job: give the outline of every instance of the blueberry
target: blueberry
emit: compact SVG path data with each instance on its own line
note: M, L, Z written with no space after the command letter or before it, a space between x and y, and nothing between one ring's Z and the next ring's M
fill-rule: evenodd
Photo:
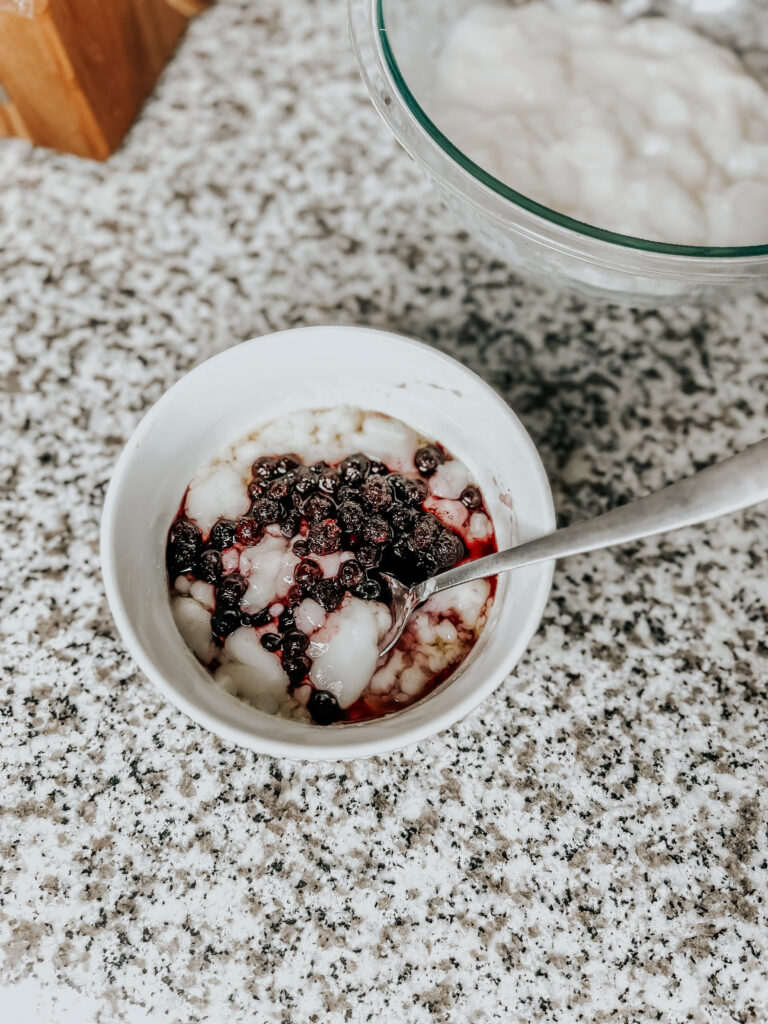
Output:
M352 589L351 593L355 596L364 600L377 600L381 597L382 589L380 585L375 579L365 579Z
M294 580L298 583L305 583L319 579L323 576L322 570L316 562L310 559L307 559L300 562L294 571Z
M437 538L442 528L440 523L434 515L427 513L419 517L414 528L412 541L414 549L418 551L429 548Z
M196 525L188 519L184 518L179 518L173 523L169 532L169 539L170 543L181 544L187 546L199 546L202 542L200 531Z
M323 609L327 612L335 611L342 603L344 595L344 590L335 579L324 579L314 582L312 589L312 596Z
M333 515L335 508L333 501L327 496L320 494L313 494L304 503L302 510L304 516L310 524L317 523L329 518Z
M354 485L358 485L367 477L370 467L370 461L363 453L356 453L344 459L339 466L339 474L342 480L347 484Z
M365 569L371 569L378 565L380 560L380 551L375 545L365 543L360 545L357 549L356 557L361 566Z
M388 512L390 522L394 530L398 533L407 533L412 531L417 518L417 514L415 510L402 502L395 502Z
M269 624L272 620L273 617L268 606L257 613L249 616L249 625L256 627L262 627Z
M222 640L231 634L236 629L240 626L240 615L237 610L230 608L222 608L215 611L211 618L211 632L214 638Z
M483 503L480 490L475 485L469 485L460 493L459 500L470 510L475 510L481 508Z
M363 535L365 540L373 544L384 544L391 540L392 536L391 528L386 519L379 515L376 515L369 518L365 523L363 529Z
M305 633L298 630L293 630L284 634L282 641L283 657L290 660L294 660L305 654L309 645L309 637Z
M289 679L292 684L296 685L302 682L308 674L312 666L311 659L305 655L300 655L294 658L283 658L282 666Z
M286 476L282 476L271 482L268 488L267 493L270 498L279 501L285 500L289 495L291 487L291 482Z
M403 500L403 487L407 479L402 473L393 473L389 475L388 479L394 495L397 500Z
M440 449L434 445L428 444L418 449L414 457L414 463L416 468L421 475L427 477L431 476L446 459Z
M292 609L287 609L282 612L278 618L278 628L281 633L284 633L295 629L295 622Z
M339 720L341 716L341 710L336 699L330 692L322 690L314 690L309 699L307 707L315 723L319 725L329 725Z
M429 550L434 557L438 569L447 569L457 564L464 555L464 546L460 538L449 530L444 530L436 539Z
M250 516L244 516L237 520L235 525L237 541L246 545L251 545L256 543L262 535L263 531L262 527L256 519Z
M340 505L338 512L338 519L345 532L352 533L359 531L362 526L364 518L364 512L362 507L358 502L352 501L347 501Z
M274 652L281 648L282 639L279 633L273 632L267 632L261 635L260 642L264 649L270 652Z
M317 476L318 487L321 492L330 495L335 495L340 485L341 481L337 472L329 467Z
M382 462L377 460L373 460L370 462L369 473L371 475L375 475L386 476L389 472L388 467Z
M279 503L273 499L268 497L262 497L254 501L251 510L251 515L256 522L264 525L268 525L276 523L280 520L282 511Z
M230 607L234 607L238 606L246 591L248 586L246 580L238 573L232 573L221 578L217 585L215 590L217 606Z
M288 478L292 491L301 498L308 495L317 487L317 480L315 475L305 466L299 466L289 474Z
M178 519L172 525L169 533L166 557L169 573L174 578L178 575L193 571L202 545L202 540L200 532L194 524L186 519Z
M354 587L361 583L364 578L364 572L359 562L355 559L349 559L340 566L338 577L339 582L346 587Z
M277 460L269 456L263 456L255 460L252 466L252 474L255 479L266 481L273 479L276 475L276 466Z
M415 480L405 477L401 477L395 489L398 497L408 505L419 506L423 503L429 492L426 483L422 480Z
M236 530L235 523L230 520L224 519L219 519L213 527L209 539L209 543L212 548L220 551L232 546L235 542L236 538Z
M202 580L208 583L215 583L221 574L222 568L221 555L219 551L209 549L200 556L197 567L197 576Z
M297 557L302 558L309 554L309 547L307 542L304 538L300 538L293 543L292 551Z
M361 495L364 502L367 506L377 511L385 511L392 505L394 500L390 483L386 477L378 476L368 477L361 489Z
M314 554L319 555L330 554L340 550L342 533L341 527L333 519L327 519L322 522L313 524L310 528L308 536L309 549Z
M289 587L286 597L286 602L290 609L300 604L306 595L305 590L305 586L302 584L294 584Z
M276 474L282 476L296 469L301 465L301 461L297 455L290 453L280 456L275 462L275 470Z
M169 546L166 553L166 559L169 576L174 581L178 576L193 572L194 570L197 557L197 550L194 548L182 547L180 544L173 547Z
M337 490L334 499L338 506L348 501L359 501L359 490L357 487L346 484L341 484Z
M256 480L249 482L247 489L248 496L251 502L264 495L270 485L269 481Z
M316 477L327 471L332 470L332 468L327 462L323 461L319 461L310 466L310 472L316 476Z
M290 510L284 517L280 525L280 530L282 535L289 539L295 536L300 530L302 522L302 517L301 513L295 510Z

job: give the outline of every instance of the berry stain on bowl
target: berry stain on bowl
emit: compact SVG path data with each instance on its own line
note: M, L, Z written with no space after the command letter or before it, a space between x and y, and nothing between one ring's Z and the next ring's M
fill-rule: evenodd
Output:
M429 599L413 616L402 638L383 659L377 649L391 622L384 571L408 585L497 549L493 525L482 494L465 465L436 441L385 414L343 406L288 414L270 422L201 467L190 482L167 536L166 563L173 618L185 642L211 674L212 683L263 712L318 725L370 721L411 706L447 680L471 651L486 622L495 592L495 580L478 580Z

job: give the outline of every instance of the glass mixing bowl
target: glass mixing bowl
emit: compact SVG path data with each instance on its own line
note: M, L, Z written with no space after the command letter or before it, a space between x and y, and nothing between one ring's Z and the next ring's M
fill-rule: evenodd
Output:
M454 22L478 0L349 0L351 39L361 72L376 108L405 149L430 178L434 187L471 233L523 275L579 292L634 305L679 302L711 302L763 280L768 268L768 244L739 247L707 247L661 243L611 232L576 220L529 199L478 166L437 129L424 109L432 78L433 65ZM687 25L733 50L764 86L768 87L768 3L764 0L626 0L615 4L628 18L643 14L661 14Z

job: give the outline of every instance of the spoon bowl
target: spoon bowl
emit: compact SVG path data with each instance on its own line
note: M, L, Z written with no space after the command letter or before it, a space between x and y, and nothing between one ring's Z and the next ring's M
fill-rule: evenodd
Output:
M390 574L382 571L381 575L388 587L391 599L389 606L392 618L391 625L379 642L379 657L383 658L396 644L403 632L411 613L422 603L426 600L426 596L421 596L420 592L424 587L424 583L411 587L407 587Z

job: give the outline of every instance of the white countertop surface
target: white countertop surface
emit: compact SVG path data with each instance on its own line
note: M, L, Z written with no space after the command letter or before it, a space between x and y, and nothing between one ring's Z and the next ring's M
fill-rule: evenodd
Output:
M505 1022L568 1024L746 1024L765 1021L768 992L766 896L768 791L768 508L614 551L574 558L558 569L542 627L513 677L461 725L401 754L341 765L300 765L229 748L166 703L134 666L114 628L103 594L97 549L100 509L112 465L144 411L184 372L213 353L250 336L303 323L359 323L420 337L469 364L505 396L541 447L562 521L590 515L757 440L765 433L768 393L766 297L747 296L711 311L632 312L538 291L483 254L454 224L371 108L349 52L343 0L222 0L192 28L122 150L103 166L0 142L0 429L2 572L0 579L0 991L19 1021L110 1022Z

